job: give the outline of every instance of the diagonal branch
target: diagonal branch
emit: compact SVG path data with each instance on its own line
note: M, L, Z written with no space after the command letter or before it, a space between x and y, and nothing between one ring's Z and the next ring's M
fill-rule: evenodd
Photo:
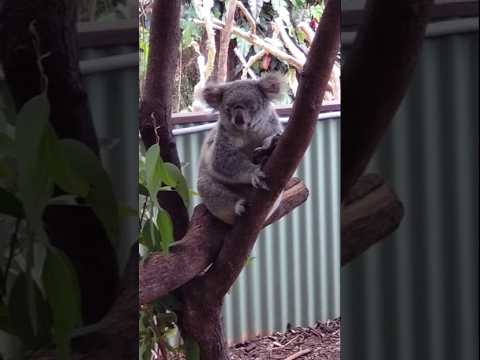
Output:
M366 16L342 72L342 126L341 195L344 200L349 190L365 169L381 139L392 120L405 94L411 79L416 61L420 52L425 30L433 0L419 0L395 1L369 0L366 7ZM369 91L364 91L367 83ZM372 106L372 99L376 105Z

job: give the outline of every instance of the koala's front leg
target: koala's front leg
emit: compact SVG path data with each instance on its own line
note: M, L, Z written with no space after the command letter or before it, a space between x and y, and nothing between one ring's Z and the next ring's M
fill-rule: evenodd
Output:
M222 181L233 184L251 184L253 187L258 188L269 189L265 181L265 176L260 166L255 164L243 153L236 148L229 145L225 144L221 146L217 146L213 154L212 169L212 175Z

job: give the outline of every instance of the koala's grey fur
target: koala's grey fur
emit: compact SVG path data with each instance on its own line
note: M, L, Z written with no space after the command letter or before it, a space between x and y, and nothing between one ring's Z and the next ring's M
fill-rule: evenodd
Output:
M281 78L274 74L269 74L258 80L241 80L223 84L211 84L204 87L202 95L208 105L219 111L219 120L214 128L208 133L201 150L197 188L203 202L212 214L226 223L233 224L236 216L243 214L246 204L245 198L246 192L251 191L253 187L269 190L260 164L253 164L254 153L270 148L273 140L281 134L283 129L276 113L270 102L281 93L283 85ZM269 217L277 207L281 199L281 194L270 211Z

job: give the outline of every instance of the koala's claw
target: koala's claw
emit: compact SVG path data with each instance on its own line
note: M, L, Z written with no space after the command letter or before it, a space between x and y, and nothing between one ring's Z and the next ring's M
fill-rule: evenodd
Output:
M260 168L257 168L257 169L252 175L251 183L254 188L261 188L265 190L270 190L264 179L266 178L265 174L263 172Z
M244 199L240 199L235 203L234 210L235 214L239 216L243 214L245 212L246 208L246 200Z

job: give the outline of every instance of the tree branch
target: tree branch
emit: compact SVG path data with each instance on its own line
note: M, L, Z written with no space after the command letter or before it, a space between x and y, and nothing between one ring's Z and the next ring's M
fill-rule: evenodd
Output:
M252 44L260 47L264 49L272 55L294 67L298 70L302 70L304 63L268 42L256 35L252 33L244 31L237 27L233 27L232 33L240 37L246 41ZM213 28L216 30L222 30L225 24L219 20L213 19ZM195 21L198 23L203 23L203 21Z
M249 24L251 28L251 31L254 35L256 32L256 22L252 15L251 15L249 11L241 1L237 1L237 6L238 8L243 14Z
M226 6L225 25L222 30L220 35L219 52L217 72L217 81L221 82L225 82L227 77L227 71L228 51L234 20L235 11L237 6L237 0L229 0Z
M274 23L278 30L280 34L280 37L285 45L285 46L290 52L299 62L304 63L305 63L306 59L305 55L304 54L293 42L287 33L285 29L283 20L279 18L278 18L274 20Z
M153 254L140 266L139 287L139 294L140 304L146 304L178 288L198 275L213 262L221 247L224 235L228 232L231 227L214 218L203 205L199 205L195 209L188 231L184 238L173 245L169 255ZM295 208L305 202L308 196L308 191L302 182L295 177L287 185L282 201L278 209L263 226L265 227L285 216Z
M373 245L382 240L396 230L400 224L404 214L403 206L394 192L384 181L379 175L369 174L361 177L353 187L348 197L345 201L342 209L341 222L341 260L342 266L355 259Z
M238 219L231 231L227 233L221 250L215 262L206 274L192 285L194 293L200 291L213 301L223 298L239 274L253 246L267 214L275 199L282 190L296 169L309 145L314 133L318 114L336 55L339 46L340 34L340 2L336 0L329 0L318 29L302 74L296 100L294 104L289 122L272 155L266 164L265 171L271 191L255 190L249 202L252 206L246 214Z
M155 143L159 144L163 160L174 164L180 169L180 163L175 141L171 131L172 96L178 55L178 46L180 38L180 29L179 24L181 5L181 1L157 0L153 5L150 35L150 49L145 83L140 105L140 131L143 142L147 149ZM175 240L184 237L188 224L188 213L184 206L181 198L177 192L159 192L158 197L159 204L171 215L174 228Z
M391 122L407 90L421 47L433 0L414 0L386 2L381 0L369 0L366 7L366 16L342 72L342 121L341 136L342 140L341 179L341 195L343 200L353 185L364 171L383 135ZM370 91L364 91L367 83ZM376 105L372 106L372 99Z

